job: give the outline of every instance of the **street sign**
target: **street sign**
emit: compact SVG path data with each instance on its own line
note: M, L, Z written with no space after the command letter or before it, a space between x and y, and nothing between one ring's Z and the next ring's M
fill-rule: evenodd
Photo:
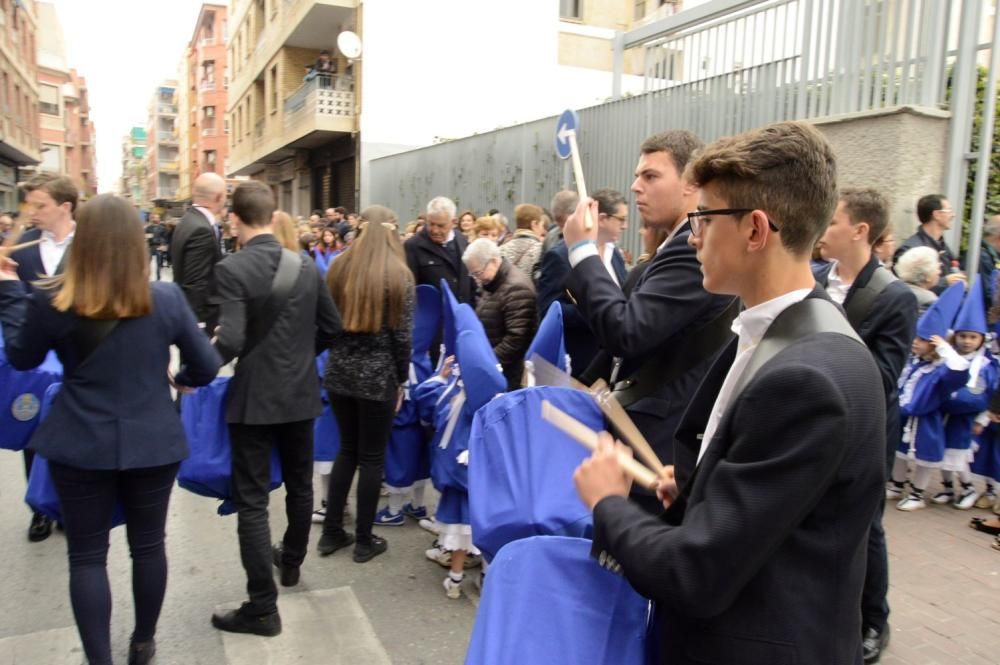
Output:
M568 109L562 113L557 122L556 129L555 146L557 155L562 159L570 159L572 152L572 144L570 138L577 130L579 126L579 119L577 114L573 109Z

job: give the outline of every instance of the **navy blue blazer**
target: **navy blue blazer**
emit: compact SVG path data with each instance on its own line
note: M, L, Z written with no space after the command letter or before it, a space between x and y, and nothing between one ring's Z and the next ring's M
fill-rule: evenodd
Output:
M686 220L666 245L657 252L627 295L613 283L600 261L592 256L582 261L568 275L567 287L578 302L581 315L589 324L600 346L611 356L623 358L618 381L635 376L646 363L677 355L676 347L702 326L719 316L733 301L732 297L707 293L702 284L703 278L695 249L689 245L690 227ZM713 356L707 356L674 380L665 382L628 406L627 411L662 461L669 464L673 458L673 436L684 409L713 362Z
M39 279L47 277L41 257L40 245L36 245L16 251L9 257L18 264L17 271L18 277L22 282L29 283ZM29 230L22 234L18 240L18 244L35 241L41 237L41 230L36 228Z
M75 346L73 333L80 318L73 313L57 311L50 303L51 291L36 289L29 293L22 282L4 281L0 283L0 314L8 359L15 368L23 371L39 366L50 349L55 349L67 376L47 418L39 425L28 446L51 461L86 469L126 469L159 466L180 461L188 455L186 437L170 393L167 375L171 344L179 347L184 365L177 375L177 382L191 386L207 385L216 375L222 360L199 328L181 290L173 283L151 283L153 310L148 316L122 320L81 365Z
M564 338L567 352L570 356L572 375L577 378L581 376L601 349L599 341L567 290L567 284L571 271L568 255L568 249L564 241L560 240L553 248L544 253L541 260L536 288L539 320L542 320L552 302L559 301L563 311ZM611 261L620 285L625 283L627 275L624 259L617 247ZM598 258L597 263L608 278L608 282L613 285L602 261Z

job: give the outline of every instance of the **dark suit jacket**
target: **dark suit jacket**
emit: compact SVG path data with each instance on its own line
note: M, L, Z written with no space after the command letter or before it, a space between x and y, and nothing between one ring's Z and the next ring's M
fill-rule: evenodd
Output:
M468 240L456 228L453 241L456 247L447 250L430 239L424 230L410 238L404 245L407 263L413 273L416 285L428 284L440 290L440 279L446 279L459 303L475 304L475 285L461 258L468 245Z
M548 251L544 253L540 263L539 276L536 285L536 294L539 320L543 319L552 302L559 301L563 311L564 338L567 352L570 356L572 375L579 379L601 350L600 340L595 336L587 320L581 313L574 299L566 290L571 268L568 258L569 252L564 240L560 240ZM625 283L627 274L623 256L617 248L611 262L621 285ZM600 258L596 257L593 261L603 273L605 279L611 287L621 290L610 277Z
M886 287L872 305L869 315L856 330L871 352L878 366L886 398L887 407L895 407L898 417L897 382L910 353L910 348L914 338L917 315L917 301L909 286L897 279ZM844 303L845 307L849 304L857 290L865 287L881 264L873 254L869 262L856 278L849 291ZM813 274L820 287L827 288L832 264L822 267Z
M948 287L946 276L950 273L952 261L956 258L943 238L939 241L934 239L925 232L921 225L915 233L904 241L897 249L893 258L893 264L898 263L900 257L910 249L917 247L930 247L938 253L941 270L941 274L938 285L932 288L933 292L939 295Z
M220 307L219 329L217 347L225 362L239 356L229 395L226 416L228 422L252 425L278 424L312 419L322 412L314 357L327 348L342 328L341 319L314 263L303 259L298 278L288 299L265 337L246 356L241 355L247 340L248 322L261 307L270 292L281 254L281 245L273 235L265 234L251 239L239 252L227 256L215 268L215 291L211 301Z
M41 257L40 245L35 245L13 252L10 258L18 263L17 273L20 280L27 283L47 277ZM37 228L24 232L18 240L18 244L38 240L41 236L41 230Z
M860 598L865 573L867 534L878 502L883 499L884 409L877 369L868 351L857 341L835 333L821 333L799 339L766 363L729 405L700 464L695 463L711 409L736 352L736 339L720 356L696 394L677 432L676 474L681 492L673 506L657 519L622 497L607 497L595 506L594 550L607 567L620 568L637 591L655 601L663 646L662 663L672 665L858 665L862 664ZM809 297L827 297L820 288Z
M688 245L689 225L685 222L670 242L651 259L639 281L628 296L611 280L598 257L590 257L579 263L568 276L567 287L576 299L582 317L587 321L599 344L609 355L625 358L617 380L631 377L647 362L663 355L672 355L679 342L718 315L732 302L732 297L712 295L703 289L701 269L694 248ZM673 435L680 417L712 362L713 357L706 357L676 380L662 385L626 409L662 461L668 464L673 457Z
M158 466L176 462L188 456L186 437L170 393L167 376L171 345L179 346L184 364L176 379L185 386L207 385L215 376L222 362L198 327L182 293L175 285L163 282L151 283L153 310L149 315L122 320L81 365L74 333L80 317L53 309L49 291L36 289L28 297L21 282L0 282L0 311L8 358L15 369L28 370L41 364L50 348L55 350L64 367L66 378L47 418L39 425L28 446L50 460L85 469L126 469Z
M205 324L209 332L213 330L218 315L216 307L208 301L212 288L213 268L222 258L220 247L211 224L204 214L192 206L178 223L171 239L170 251L173 274L173 281L181 287L198 321Z

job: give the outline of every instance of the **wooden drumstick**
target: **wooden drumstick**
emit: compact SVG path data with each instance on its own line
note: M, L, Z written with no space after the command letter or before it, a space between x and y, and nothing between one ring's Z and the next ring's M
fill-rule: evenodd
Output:
M38 245L44 240L38 239L33 241L32 241L10 246L0 246L0 251L8 254L23 249Z
M573 169L580 201L586 203L588 195L583 172L582 162L579 153L575 130L568 130L568 139L570 144ZM593 222L588 205L585 209L584 225L587 232L593 229Z
M625 443L632 447L647 466L660 476L664 474L665 468L648 442L628 415L603 379L598 379L589 390L594 396L604 415L608 418L618 431Z
M553 405L547 400L542 401L542 418L546 420L575 440L592 451L596 451L599 441L599 434L568 414ZM618 460L626 474L642 486L655 491L658 484L658 478L656 474L631 457L620 451L616 451Z

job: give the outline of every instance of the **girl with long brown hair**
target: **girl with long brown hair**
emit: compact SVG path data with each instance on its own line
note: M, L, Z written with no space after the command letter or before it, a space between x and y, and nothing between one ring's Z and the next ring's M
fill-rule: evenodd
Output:
M111 599L106 566L113 506L123 506L132 559L136 624L132 636L128 663L141 665L149 662L155 652L154 634L165 591L167 570L164 537L168 501L180 461L189 455L185 435L170 395L167 369L171 345L179 346L184 363L174 380L178 385L199 386L212 381L222 361L198 326L182 292L174 283L150 282L148 251L141 223L134 208L123 199L107 193L91 200L77 210L75 236L66 256L64 273L28 289L17 277L14 262L0 254L0 314L8 359L16 369L25 370L38 366L52 349L64 365L64 381L47 417L33 434L28 447L47 459L61 507L68 545L71 603L89 665L111 665L112 655L110 635Z
M399 240L396 214L382 206L373 206L362 211L358 238L331 264L327 277L328 286L343 321L343 331L331 346L324 382L340 430L341 445L331 476L323 533L317 549L325 556L356 541L353 557L356 562L365 562L387 550L386 540L372 534L382 477L385 451L402 397L402 386L407 382L411 355L411 333L414 302L414 280ZM356 530L354 538L343 529L344 507L355 471L358 470Z

